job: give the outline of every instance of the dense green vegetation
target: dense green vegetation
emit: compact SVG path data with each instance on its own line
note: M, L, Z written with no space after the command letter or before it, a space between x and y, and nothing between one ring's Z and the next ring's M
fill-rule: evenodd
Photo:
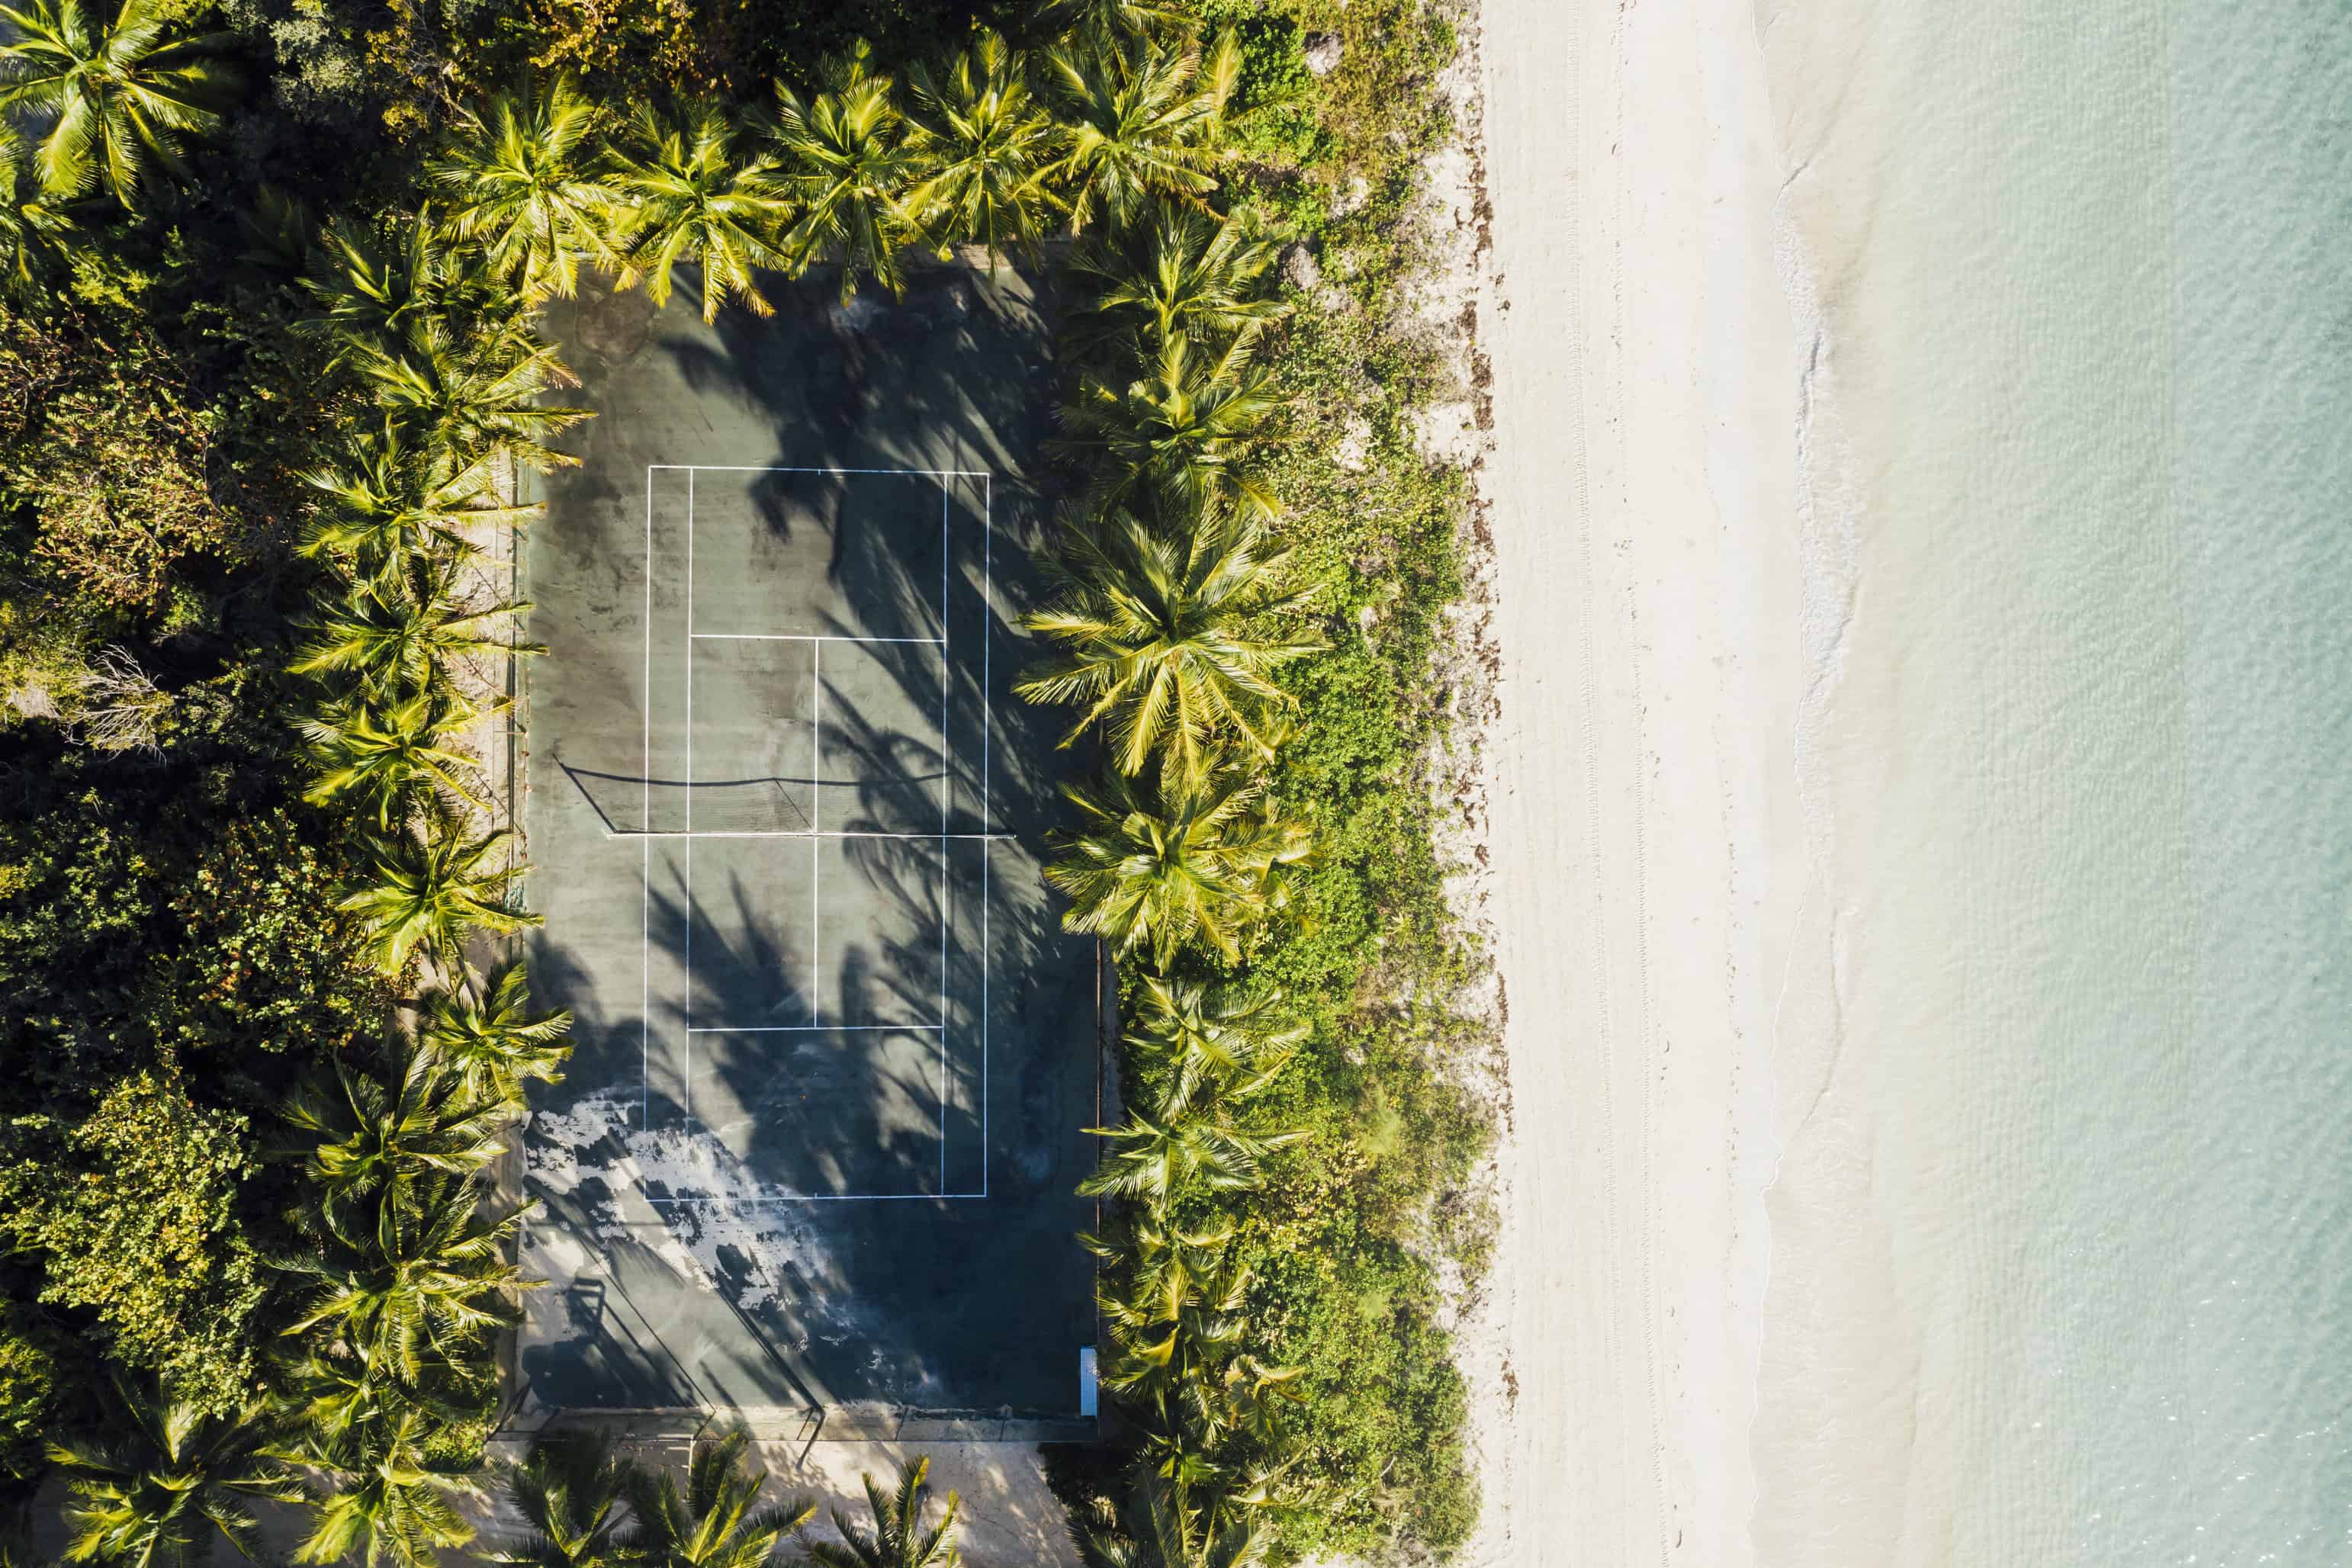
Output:
M1452 52L1444 20L1411 1L1349 8L1209 3L1189 10L1234 40L1212 194L1172 175L1155 205L1077 250L1071 280L1095 305L1071 330L1081 362L1066 429L1079 494L1064 531L1062 602L1032 624L1067 652L1024 683L1025 696L1070 703L1103 740L1104 776L1071 791L1076 818L1053 876L1074 900L1073 921L1122 950L1127 1112L1091 1189L1123 1200L1105 1237L1105 1317L1119 1349L1107 1363L1158 1462L1111 1508L1169 1560L1212 1561L1462 1540L1477 1508L1460 1447L1465 1394L1433 1318L1439 1247L1477 1262L1478 1226L1455 1194L1485 1130L1444 1061L1480 1042L1480 1025L1454 1004L1475 965L1444 906L1431 790L1418 765L1447 717L1433 668L1445 609L1461 593L1456 526L1467 505L1464 478L1416 455L1410 421L1433 369L1391 319L1416 241L1405 217L1422 155L1446 129L1429 80ZM1342 69L1318 81L1303 61L1308 16L1341 46ZM1277 246L1303 240L1333 282L1297 268L1275 288Z
M1444 1068L1473 1029L1448 1005L1472 961L1445 917L1422 757L1444 720L1430 672L1456 571L1459 479L1414 454L1407 426L1427 366L1389 323L1416 158L1443 130L1428 85L1451 40L1420 0L1365 0L1326 16L1348 63L1321 79L1305 67L1307 0L860 5L341 7L331 0L31 0L0 63L0 98L34 140L10 147L0 332L0 692L14 763L0 774L0 980L11 1073L0 1102L0 1466L20 1489L65 1468L77 1541L99 1560L181 1561L244 1534L242 1498L299 1499L312 1512L303 1560L421 1563L471 1538L457 1511L496 1397L491 1344L514 1310L513 1213L489 1180L529 1082L561 1073L564 1019L539 1016L496 941L530 921L484 750L520 643L483 542L530 520L508 500L519 468L559 464L566 374L535 312L589 277L764 311L763 274L894 289L909 258L965 243L1060 268L1067 282L1066 512L1027 697L1073 705L1071 741L1102 766L1077 786L1052 878L1123 962L1125 1107L1100 1168L1106 1378L1139 1445L1129 1486L1082 1535L1099 1562L1231 1563L1463 1537L1475 1510L1430 1259L1481 1129ZM678 1488L597 1455L539 1454L513 1485L539 1537L516 1562L762 1562L784 1534L725 1443ZM880 1562L946 1560L904 1512L912 1478L851 1548ZM1282 246L1301 242L1337 281L1277 283Z

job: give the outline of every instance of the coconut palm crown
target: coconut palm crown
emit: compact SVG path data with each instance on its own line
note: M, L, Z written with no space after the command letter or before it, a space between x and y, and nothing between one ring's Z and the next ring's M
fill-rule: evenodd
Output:
M795 272L829 258L842 265L841 299L853 297L861 272L895 295L904 290L898 250L919 231L907 197L919 163L904 135L889 78L872 72L863 44L856 52L833 71L829 89L807 99L779 82L774 119L768 132L777 154L782 182L799 213L780 246Z
M1049 69L1064 108L1064 152L1054 167L1055 177L1073 190L1072 223L1082 229L1099 216L1119 226L1132 223L1154 197L1198 203L1218 187L1213 170L1220 158L1213 135L1240 75L1240 53L1232 34L1221 36L1204 57L1196 44L1148 33L1130 38L1107 38L1089 46L1059 48L1051 55Z
M1090 494L1098 505L1116 504L1146 490L1162 491L1204 515L1234 510L1266 521L1276 516L1279 503L1251 467L1252 447L1281 408L1281 400L1252 357L1246 334L1219 349L1178 334L1157 345L1131 379L1091 375L1081 379L1076 398L1064 411L1066 433L1055 446L1090 471Z
M438 1051L404 1040L394 1031L381 1044L373 1061L362 1066L340 1058L297 1089L281 1112L301 1137L294 1146L331 1227L352 1228L371 1203L408 1204L417 1187L443 1175L463 1175L480 1169L501 1155L508 1107L500 1100L474 1092Z
M363 697L385 701L446 685L446 673L456 661L472 657L540 652L538 645L512 645L502 633L511 619L531 608L526 601L480 601L467 576L464 561L446 552L412 555L402 570L360 580L314 626L289 668L298 673L343 678Z
M598 131L596 108L570 76L559 76L492 95L485 103L461 111L455 138L425 172L447 202L445 223L451 235L478 246L492 268L513 282L529 300L575 294L582 260L614 269L620 262L610 234L615 197L592 169Z
M206 1560L213 1541L223 1538L248 1560L264 1557L250 1500L297 1501L304 1493L292 1474L268 1457L272 1421L258 1405L222 1415L116 1371L112 1377L117 1436L107 1441L72 1439L49 1443L47 1456L67 1477L67 1561L107 1563L127 1568L185 1568Z
M1158 1467L1139 1466L1131 1477L1129 1495L1121 1508L1101 1510L1090 1526L1073 1525L1073 1534L1086 1568L1258 1568L1265 1562L1272 1537L1264 1521L1246 1518L1217 1522L1193 1503L1184 1482L1164 1476Z
M453 813L429 810L419 832L394 834L377 843L366 879L338 906L357 919L366 935L370 955L384 974L398 975L420 951L446 971L455 971L466 935L478 930L504 934L540 924L541 918L512 907L511 893L518 868L508 860L512 835L503 829L469 838Z
M625 1542L626 1549L647 1568L765 1568L782 1539L814 1517L815 1503L803 1498L762 1507L758 1501L766 1476L748 1463L751 1444L748 1432L739 1425L720 1436L696 1443L683 1490L669 1471L633 1476L629 1499L638 1524Z
M793 210L777 179L772 159L747 150L734 120L721 105L707 100L661 110L642 103L625 124L624 135L609 155L608 179L624 203L622 222L627 234L617 286L628 289L642 279L656 305L667 302L674 269L681 261L699 263L702 319L711 322L730 296L760 316L773 310L753 281L755 268L783 269L789 262L775 246Z
M1147 1078L1165 1084L1160 1091L1179 1108L1189 1107L1206 1091L1248 1098L1277 1076L1312 1031L1307 1022L1284 1013L1279 991L1251 992L1236 985L1218 985L1149 973L1140 978L1138 1005L1129 1020L1129 1042Z
M545 469L577 464L577 458L549 447L549 438L591 416L588 409L547 405L542 395L572 380L553 345L535 342L520 331L467 337L436 316L412 323L397 342L384 342L352 333L342 338L344 359L360 375L405 442L423 452L448 456L466 466L499 456Z
M456 454L422 451L412 446L396 425L388 421L380 430L360 434L348 443L342 461L300 476L322 498L302 547L308 554L333 557L364 578L404 571L420 551L451 558L470 558L477 551L467 532L516 527L539 516L541 506L504 504L488 462L464 463Z
M1180 949L1195 942L1232 962L1265 921L1287 904L1286 872L1312 854L1311 830L1276 809L1262 782L1232 768L1216 768L1199 783L1159 792L1116 773L1096 784L1066 786L1065 793L1080 812L1080 826L1053 836L1056 857L1045 871L1045 879L1071 900L1064 925L1073 931L1101 936L1119 953L1148 952L1163 971Z
M812 1541L804 1547L808 1562L817 1568L958 1568L961 1555L952 1541L960 1499L950 1490L939 1522L924 1528L929 1459L919 1456L901 1464L896 1492L886 1492L870 1473L860 1477L875 1527L870 1534L836 1508L830 1514L843 1539L840 1542Z
M609 1434L583 1429L534 1439L523 1464L509 1473L507 1492L527 1530L521 1536L506 1540L490 1554L490 1561L512 1568L617 1568L629 1561L620 1547L621 1505L632 1473L627 1464L615 1456Z
M430 789L478 806L485 803L474 781L475 763L456 740L482 712L445 686L429 686L393 700L342 700L328 702L299 723L317 776L303 797L315 805L337 798L351 799L371 813L380 833L405 821L418 791Z
M19 6L0 5L0 20L13 36L0 49L0 111L37 116L48 123L33 160L43 189L55 197L72 200L102 187L125 208L137 207L149 163L174 177L186 177L185 142L219 130L221 106L237 81L236 72L215 58L228 37L220 33L172 37L170 8L160 0L26 0Z
M478 993L470 987L437 993L425 1000L422 1027L425 1038L475 1091L512 1107L520 1105L523 1081L561 1082L561 1068L572 1051L567 1037L572 1016L564 1009L535 1016L530 1012L528 979L523 963L517 959L493 971Z
M321 1328L379 1373L415 1387L432 1368L457 1361L487 1333L515 1316L508 1297L524 1283L517 1268L504 1260L525 1211L489 1220L478 1215L481 1190L463 1179L436 1175L408 1185L362 1209L321 1211L326 1247L286 1259L283 1268L315 1281L300 1317L285 1331L290 1335Z
M1024 626L1060 645L1062 653L1019 680L1014 689L1029 701L1087 704L1061 744L1069 746L1097 722L1108 726L1112 763L1123 774L1139 774L1157 758L1168 784L1199 779L1227 743L1238 742L1262 758L1272 755L1274 729L1265 719L1293 702L1273 679L1282 667L1326 647L1320 635L1279 624L1309 603L1313 589L1289 584L1285 552L1268 547L1248 524L1230 520L1207 521L1181 535L1121 509L1067 533L1055 566L1066 587L1048 606L1024 616Z
M297 322L298 328L329 337L341 344L335 360L347 362L352 340L394 351L412 331L435 322L462 338L512 333L522 328L524 297L486 271L478 247L456 240L428 211L415 215L395 215L370 225L338 216L321 227L301 287L319 305L319 313Z
M436 1469L426 1450L436 1425L422 1410L407 1407L333 1435L311 1433L297 1454L303 1463L332 1478L332 1489L316 1502L317 1524L292 1554L297 1563L352 1563L369 1568L434 1568L439 1551L467 1545L476 1532L453 1506L452 1498L478 1494L472 1481Z
M1033 256L1056 204L1045 179L1053 135L1050 120L1028 90L1024 60L994 31L982 31L941 77L920 66L909 74L916 109L911 120L913 153L930 170L908 200L936 249L961 242L983 246L994 265L1009 250Z
M1289 307L1269 287L1277 254L1272 243L1249 237L1237 221L1164 204L1145 221L1079 247L1071 261L1072 273L1098 290L1091 321L1086 324L1085 344L1095 353L1115 345L1151 360L1162 345L1181 335L1210 348L1250 339L1289 312Z

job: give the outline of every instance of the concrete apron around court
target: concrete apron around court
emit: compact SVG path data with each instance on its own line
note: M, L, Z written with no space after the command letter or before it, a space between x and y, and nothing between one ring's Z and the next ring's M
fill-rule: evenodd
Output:
M1066 1512L1046 1486L1034 1446L996 1442L757 1442L755 1462L770 1477L761 1498L763 1504L806 1497L818 1506L804 1531L806 1540L839 1539L830 1515L835 1509L870 1534L873 1525L860 1479L866 1473L892 1489L902 1459L929 1458L931 1505L927 1519L936 1521L949 1492L958 1494L956 1539L968 1568L1074 1568L1081 1561L1070 1537ZM504 1437L489 1444L490 1468L472 1479L477 1489L452 1500L478 1534L468 1548L442 1556L446 1563L488 1563L501 1549L520 1543L529 1533L505 1497L500 1467L522 1462L528 1442ZM253 1505L268 1562L286 1563L317 1523L317 1514L306 1508L263 1502ZM67 1497L61 1479L53 1477L35 1500L31 1545L38 1561L61 1561L66 1537L61 1510ZM619 1451L641 1465L665 1465L683 1481L688 1449L682 1440L625 1443ZM790 1568L803 1555L789 1542L774 1557L779 1568ZM215 1561L236 1561L224 1549Z
M534 1200L522 1261L536 1289L512 1350L511 1432L598 1411L667 1430L709 1412L761 1411L830 1472L882 1436L934 1436L954 1448L1084 1435L1080 1352L1094 1342L1090 1259L1073 1238L1093 1217L1072 1190L1091 1165L1098 1047L1093 949L1062 932L1038 869L1066 763L1051 723L1010 698L1010 683L1036 654L1016 620L1039 592L1029 552L1048 521L1036 452L1051 405L1050 323L1024 277L957 265L917 273L903 301L772 281L772 319L730 310L704 326L687 290L659 312L639 292L558 303L550 324L596 415L568 439L582 463L546 480L524 560L530 636L550 650L526 668L527 899L547 922L527 943L537 1002L573 1011L574 1055L564 1083L534 1098L521 1188ZM1034 1465L974 1458L975 1476Z
M757 1462L769 1475L763 1503L807 1497L819 1506L805 1532L813 1540L839 1539L830 1515L835 1509L869 1534L874 1527L860 1478L869 1473L888 1491L895 1488L901 1461L929 1458L931 1506L927 1519L937 1521L948 1492L958 1495L956 1539L968 1568L1072 1568L1080 1561L1070 1537L1067 1512L1046 1486L1034 1446L1004 1442L896 1442L863 1441L763 1441L755 1445ZM500 1535L520 1532L520 1521L498 1504L495 1493L488 1504L467 1507L488 1547ZM665 1464L683 1477L688 1452L684 1442L627 1446L623 1450L642 1464ZM522 1443L493 1443L493 1458L520 1463ZM788 1546L777 1554L779 1563L793 1563L800 1554Z

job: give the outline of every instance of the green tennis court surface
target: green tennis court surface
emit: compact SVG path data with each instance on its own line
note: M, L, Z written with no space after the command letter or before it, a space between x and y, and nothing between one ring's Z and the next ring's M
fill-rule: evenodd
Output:
M537 994L578 1016L570 1078L543 1099L527 1141L534 1292L518 1350L524 1408L865 1408L1074 1416L1091 1321L1087 1260L1071 1237L1089 1215L1069 1191L1085 1168L1096 1080L1092 950L1060 934L1037 875L1056 770L1048 732L1004 698L1028 653L1014 621L1032 591L1026 546L1043 519L1031 482L1049 336L1021 279L946 268L919 278L904 301L836 307L828 290L782 289L771 321L729 312L715 328L635 296L586 298L554 321L597 416L578 442L583 466L549 480L524 584L548 657L530 669L528 809Z

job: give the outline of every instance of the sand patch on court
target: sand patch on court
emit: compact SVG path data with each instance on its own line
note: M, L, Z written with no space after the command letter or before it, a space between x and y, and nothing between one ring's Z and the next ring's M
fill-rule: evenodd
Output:
M542 1226L532 1234L545 1267L586 1268L592 1244L623 1237L649 1248L681 1279L729 1298L741 1311L755 1311L787 1300L803 1312L812 1307L796 1283L824 1276L824 1245L816 1229L789 1205L761 1203L762 1188L715 1139L671 1130L635 1131L629 1124L635 1107L625 1094L588 1096L564 1110L534 1112L528 1142L528 1174L533 1189L550 1196L572 1198L589 1227L584 1237ZM698 1194L715 1201L668 1206L655 1224L653 1208L640 1194L647 1191Z

